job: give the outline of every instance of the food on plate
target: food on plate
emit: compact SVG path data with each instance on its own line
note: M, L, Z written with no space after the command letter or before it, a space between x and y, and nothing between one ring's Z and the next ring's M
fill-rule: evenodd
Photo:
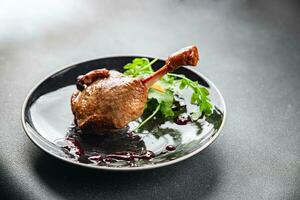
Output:
M128 63L124 68L126 70L123 74L113 70L108 70L104 68L91 71L77 78L77 90L72 94L71 101L71 108L74 115L76 125L82 130L100 130L104 128L115 129L119 129L124 127L130 122L137 119L144 113L145 107L149 108L154 106L153 113L140 123L139 128L160 111L164 117L171 117L175 114L172 109L176 92L175 86L180 89L190 87L193 91L191 102L199 106L199 110L190 117L195 118L199 118L202 114L207 115L211 114L212 106L208 97L209 93L204 87L182 75L170 73L182 66L196 66L199 60L198 50L196 46L189 46L169 56L165 63L165 65L155 72L153 70L151 66L155 61L149 62L149 60L144 58L136 58L132 63Z

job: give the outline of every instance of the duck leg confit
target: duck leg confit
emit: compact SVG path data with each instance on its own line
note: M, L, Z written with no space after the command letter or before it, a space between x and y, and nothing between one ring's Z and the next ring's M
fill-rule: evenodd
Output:
M182 66L196 66L198 62L199 58L198 50L196 46L189 46L169 56L164 66L149 76L140 78L133 78L113 70L108 70L104 68L91 71L84 75L77 78L77 88L78 90L73 93L71 99L71 108L75 118L75 122L82 131L89 130L116 129L125 127L130 122L140 117L143 113L146 102L147 104L148 89L165 74L173 71Z

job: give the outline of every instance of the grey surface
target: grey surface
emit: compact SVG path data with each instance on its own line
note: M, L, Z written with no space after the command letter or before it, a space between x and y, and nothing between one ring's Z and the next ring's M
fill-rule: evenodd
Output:
M23 199L273 199L300 199L300 73L300 1L232 1L146 1L38 1L31 0L26 2L16 1L0 1L0 75L1 81L0 108L0 177L0 193L8 198ZM172 51L193 43L200 47L201 57L200 71L213 80L223 94L227 103L228 116L224 131L215 143L199 154L190 159L175 165L155 170L135 173L120 173L102 172L75 167L50 157L33 145L22 130L20 118L21 114L21 106L28 91L41 79L65 65L93 58L123 54L136 54L165 57Z

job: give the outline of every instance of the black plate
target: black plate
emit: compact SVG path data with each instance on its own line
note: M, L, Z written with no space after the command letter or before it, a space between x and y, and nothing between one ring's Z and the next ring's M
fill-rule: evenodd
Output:
M107 152L127 150L134 147L138 149L153 151L156 156L149 160L140 160L132 162L122 160L103 165L93 162L83 157L75 157L67 153L61 145L61 140L71 133L75 129L72 128L73 116L70 109L70 97L75 88L75 80L78 75L84 74L92 70L100 68L114 69L123 72L122 67L136 57L128 56L122 57L114 57L102 58L81 63L70 66L55 73L41 82L30 92L23 105L22 120L25 131L30 139L39 147L46 152L60 159L74 164L93 168L111 170L137 170L154 168L169 165L185 159L194 155L202 150L214 141L219 134L224 124L225 118L225 105L223 97L211 81L196 71L184 67L177 70L176 73L180 74L184 74L191 79L197 81L209 90L211 99L215 107L213 114L209 117L200 119L197 123L190 123L186 125L178 125L172 122L165 122L159 126L142 133L138 133L133 136L123 135L115 137L87 136L79 138L84 150L90 152ZM159 59L152 68L157 69L164 65L164 61ZM165 151L167 145L172 145L177 148L172 151ZM191 112L195 108L186 101ZM186 91L185 97L189 95L189 91Z

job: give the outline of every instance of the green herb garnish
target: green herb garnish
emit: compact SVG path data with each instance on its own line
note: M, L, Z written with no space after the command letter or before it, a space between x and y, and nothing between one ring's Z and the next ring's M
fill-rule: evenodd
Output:
M186 88L192 88L193 92L191 99L191 104L198 105L199 110L191 114L191 119L195 120L199 119L203 115L207 116L211 115L213 106L210 101L209 97L209 91L204 87L200 86L197 81L193 81L181 74L168 73L161 78L156 84L165 90L164 93L151 88L149 90L148 97L147 108L154 108L151 114L147 118L143 120L135 130L139 129L141 127L145 124L152 118L159 113L165 118L170 118L174 117L174 113L172 108L174 101L174 95L178 94L178 90L182 90ZM123 67L126 71L124 73L125 75L129 75L133 77L141 77L146 76L154 72L151 65L158 60L156 58L150 62L147 58L136 58L130 63L129 63Z

